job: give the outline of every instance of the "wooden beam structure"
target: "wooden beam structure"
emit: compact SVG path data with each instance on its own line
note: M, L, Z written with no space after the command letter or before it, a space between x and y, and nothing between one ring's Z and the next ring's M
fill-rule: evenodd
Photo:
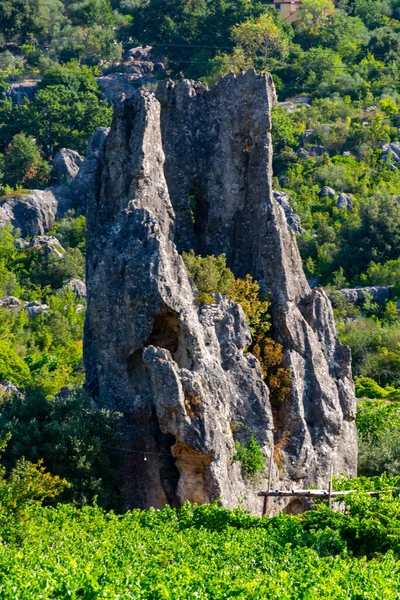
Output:
M265 515L267 511L267 498L308 498L313 499L328 500L329 504L334 499L340 499L350 494L357 492L357 490L336 491L328 490L313 490L277 490L261 491L257 495L264 498L263 507L263 515ZM372 496L377 496L385 491L381 491L362 492Z

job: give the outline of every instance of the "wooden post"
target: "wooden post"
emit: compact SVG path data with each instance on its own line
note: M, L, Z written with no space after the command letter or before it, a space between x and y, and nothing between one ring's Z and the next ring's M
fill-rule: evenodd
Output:
M263 505L263 509L262 516L265 516L267 512L267 496L264 496Z
M271 449L270 459L269 463L269 467L268 486L268 491L269 491L273 488L271 487L272 481L272 477L273 459L273 449Z
M328 487L328 507L331 508L331 504L332 488L333 469L333 464L331 467L331 472Z

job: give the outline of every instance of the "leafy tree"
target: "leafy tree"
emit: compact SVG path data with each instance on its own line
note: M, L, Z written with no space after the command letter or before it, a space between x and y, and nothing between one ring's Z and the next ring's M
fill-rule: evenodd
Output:
M27 188L43 187L48 183L51 169L50 165L43 159L38 148L34 138L23 133L21 133L14 136L5 153L2 165L4 172L4 183L12 187L16 187L21 185Z
M383 19L384 13L383 8L383 4L382 0L354 0L353 7L353 12L356 16L360 17L369 28L374 28L378 26L383 23Z
M318 37L329 21L329 15L335 10L335 6L331 0L303 0L299 8L296 23L296 28L300 36L306 36L311 39Z
M395 199L386 197L379 200L373 200L368 204L362 207L361 214L361 225L356 228L348 226L344 228L342 234L341 250L336 259L336 264L343 266L345 272L351 280L366 270L371 262L384 262L397 259L400 240L400 203Z
M272 111L272 136L274 152L278 154L282 150L295 147L299 145L300 136L304 128L293 120L285 109L278 105L276 105Z
M193 250L189 252L184 252L182 256L189 274L193 280L200 294L200 298L204 298L207 302L211 293L220 293L225 295L229 294L234 280L234 276L228 267L226 267L226 258L224 254L218 257L208 256L204 258L195 254Z
M117 428L120 414L95 405L82 389L64 392L53 399L47 401L42 394L33 388L24 400L11 396L2 398L0 406L0 422L2 431L12 434L2 461L9 471L18 463L18 459L22 455L32 463L42 459L47 468L53 473L68 480L71 485L62 493L61 500L84 504L91 502L96 495L100 506L118 506L118 476L117 471L120 443L118 439Z
M60 26L63 20L63 2L60 0L2 0L0 15L0 29L7 40L30 40L35 41L43 38L47 39L56 33Z
M265 68L270 57L276 57L283 58L287 57L289 49L289 43L283 32L275 23L273 17L267 13L262 15L255 21L246 21L233 27L231 36L235 45L243 49L245 55L253 64L259 68Z

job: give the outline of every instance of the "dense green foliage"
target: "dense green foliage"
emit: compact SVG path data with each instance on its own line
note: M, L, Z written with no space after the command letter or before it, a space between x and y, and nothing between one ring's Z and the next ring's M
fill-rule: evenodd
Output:
M121 516L88 507L80 511L68 505L59 505L57 509L33 507L27 510L23 530L18 524L0 532L7 543L0 548L0 595L4 600L29 599L82 598L86 600L99 597L185 600L191 598L220 600L235 597L243 600L276 597L283 600L367 598L373 600L398 598L398 583L400 575L399 550L399 499L389 492L376 499L358 493L350 500L347 514L336 513L323 506L300 517L282 515L269 519L254 518L238 509L231 512L216 505L194 506L186 505L178 512L168 507L160 511L133 511ZM390 482L382 480L375 485L389 487Z

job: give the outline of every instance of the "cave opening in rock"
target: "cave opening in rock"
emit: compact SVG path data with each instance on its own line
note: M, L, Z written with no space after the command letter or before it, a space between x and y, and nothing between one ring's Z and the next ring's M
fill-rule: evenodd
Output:
M152 332L145 345L151 345L168 350L172 357L179 367L190 368L192 362L186 344L186 338L184 329L177 313L170 309L168 309L157 316L154 323Z

